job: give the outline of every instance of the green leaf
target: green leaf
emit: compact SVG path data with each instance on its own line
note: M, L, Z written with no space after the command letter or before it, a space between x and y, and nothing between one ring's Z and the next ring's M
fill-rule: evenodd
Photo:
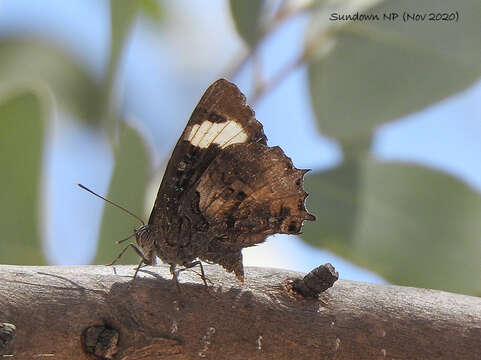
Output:
M123 124L118 145L114 151L115 167L110 184L107 198L117 203L141 217L144 212L144 202L147 183L150 172L150 153L140 133L127 124ZM139 221L114 206L107 204L105 206L99 237L98 252L94 263L101 264L110 263L120 252L122 246L114 244L115 241L123 239L132 233L133 229L139 226ZM140 258L132 251L128 250L118 264L138 263Z
M90 125L95 125L99 122L100 98L101 91L99 85L88 71L74 57L63 50L51 44L35 39L16 37L5 37L0 40L0 95L21 89L32 89L36 92L45 95L53 95L54 99L67 110L75 114L77 118Z
M236 0L230 0L230 8L236 29L241 37L242 37L249 47L254 48L264 32L262 21L263 10L265 9L265 1L261 0L252 1Z
M458 0L455 7L449 0L437 1L434 7L432 0L406 0L401 2L389 0L374 8L362 10L359 14L376 14L380 16L380 21L329 21L330 12L324 12L322 18L314 17L310 27L328 23L329 27L310 39L309 43L317 42L325 44L323 55L311 60L309 67L309 78L311 99L320 130L326 135L347 141L353 138L370 136L376 126L422 109L470 86L481 76L481 43L480 28L481 2L477 0ZM459 22L436 21L416 21L404 22L400 20L404 11L419 14L458 11ZM402 15L395 21L388 21L382 16L394 12ZM324 42L323 37L328 36L330 40Z
M311 190L309 204L311 211L319 217L317 224L306 224L304 235L306 240L318 246L322 246L340 253L348 259L375 271L388 280L397 284L440 289L462 293L479 294L481 290L481 220L481 195L452 176L433 170L410 164L377 161L367 158L350 169L340 168L324 173L316 173L307 178L306 187Z
M41 246L40 225L41 176L45 120L45 113L37 96L32 93L23 93L18 95L5 98L0 100L0 166L1 170L0 183L0 226L2 239L0 249L0 264L14 264L37 265L46 263Z
M165 13L164 4L157 0L137 0L139 5L139 9L143 15L152 20L156 22L160 22L164 19Z
M306 222L303 227L303 238L307 241L316 246L326 248L338 254L347 258L351 257L352 247L352 237L359 210L357 206L359 199L362 183L362 172L356 162L343 164L339 167L320 173L312 173L305 177L305 188L308 189L309 195L307 199L307 207L317 218L315 222Z
M111 59L117 66L120 55L125 45L128 34L139 9L139 2L130 0L110 0L110 6L111 12L110 16L111 20Z

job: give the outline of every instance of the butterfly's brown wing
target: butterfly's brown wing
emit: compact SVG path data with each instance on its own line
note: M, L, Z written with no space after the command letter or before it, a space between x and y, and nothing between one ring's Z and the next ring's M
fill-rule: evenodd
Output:
M199 180L212 161L231 145L235 144L256 142L262 144L266 144L266 138L263 131L262 124L257 121L251 108L247 104L244 96L235 85L225 80L221 79L211 85L205 92L191 116L171 155L149 220L149 226L157 234L156 243L158 256L166 262L181 264L198 256L197 254L205 245L206 237L198 237L205 229L206 223L196 204L198 197L195 192L190 191ZM197 234L198 238L193 238L191 234Z
M254 112L245 104L245 99L236 86L224 80L219 80L208 88L193 113L174 150L165 172L149 222L150 229L155 235L156 254L166 262L173 264L183 264L197 257L220 264L229 271L233 271L239 279L243 280L243 271L241 249L262 242L269 234L280 233L298 234L304 220L315 220L313 216L305 210L304 201L307 195L302 188L302 180L305 170L297 170L279 147L267 147L262 125L254 118Z
M207 222L210 241L206 252L199 255L201 259L212 261L221 265L229 271L233 271L239 279L243 279L243 271L241 249L263 242L267 236L276 233L299 234L304 220L315 220L314 216L308 213L305 207L306 192L302 188L303 177L307 170L296 169L290 160L279 147L269 147L263 144L255 143L240 143L228 147L214 159L202 175L195 188L199 196L199 210Z

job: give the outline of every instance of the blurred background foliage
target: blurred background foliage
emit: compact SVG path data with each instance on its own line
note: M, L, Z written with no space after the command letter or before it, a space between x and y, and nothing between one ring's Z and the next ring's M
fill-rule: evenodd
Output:
M48 183L48 173L67 174L81 183L86 177L94 189L102 189L102 176L109 181L107 197L136 213L148 217L167 157L196 101L210 82L221 76L240 83L242 90L250 89L250 101L256 108L293 75L301 71L307 108L321 135L338 144L339 161L321 169L315 161L300 162L287 150L297 166L315 168L306 178L309 210L317 216L317 221L305 225L302 239L312 246L326 249L381 276L389 282L480 295L481 289L481 197L479 191L455 174L420 163L380 158L375 151L375 139L382 125L404 118L474 85L481 77L481 4L480 0L441 1L411 0L400 3L394 0L306 1L223 1L216 22L199 37L195 35L211 8L177 14L191 5L175 6L173 1L139 0L117 0L103 3L103 16L110 29L99 47L105 56L92 67L82 54L86 41L70 46L56 34L38 34L30 28L0 26L0 229L0 264L35 264L81 262L68 254L81 250L76 233L95 235L90 228L99 234L88 257L95 263L109 263L120 250L113 242L127 236L137 224L136 220L106 204L100 226L90 218L78 221L87 208L78 202L57 202L56 212L68 214L67 208L78 208L78 213L53 221L52 198L69 199L68 193L77 191L72 182L60 189ZM177 58L162 63L163 90L150 95L136 91L137 73L129 76L126 68L136 55L130 45L139 25L146 27L150 42L144 49L150 57L165 57L154 42L171 43ZM382 15L405 11L417 14L458 11L459 21L388 21ZM62 168L52 171L52 144L69 140L77 157L64 158ZM240 56L220 34L228 23L244 42ZM294 108L288 122L283 122L279 137L295 137L300 110ZM332 14L379 14L380 21L331 21ZM145 101L156 108L154 126L135 119L146 114L132 109L145 107ZM273 123L290 101L288 91L267 117L275 118ZM298 144L312 158L322 158L322 148ZM290 25L301 19L302 37L289 35ZM74 132L85 134L87 145L78 146L69 136ZM137 263L136 254L126 254L122 263ZM271 63L276 56L284 61L280 64ZM172 76L170 72L183 73L184 78ZM72 23L64 31L75 33ZM223 69L215 62L225 58ZM90 17L78 14L85 24ZM277 40L280 50L271 50ZM171 110L182 105L182 112Z

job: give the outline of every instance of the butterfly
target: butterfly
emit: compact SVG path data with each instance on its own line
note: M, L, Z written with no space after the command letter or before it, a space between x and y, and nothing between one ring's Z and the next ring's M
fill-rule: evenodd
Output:
M241 249L264 242L267 236L278 233L298 235L305 220L312 221L316 218L305 209L305 200L307 195L302 186L304 174L309 170L297 169L279 146L269 147L261 123L255 119L254 111L246 104L246 98L235 85L223 79L219 79L206 90L192 114L174 149L165 171L148 223L136 228L130 237L135 237L136 242L126 246L112 264L131 246L139 254L141 260L134 277L141 266L154 264L156 256L169 265L174 279L178 285L176 266L187 268L200 265L203 278L206 284L201 261L219 264L229 272L233 272L239 281L244 282L244 273Z

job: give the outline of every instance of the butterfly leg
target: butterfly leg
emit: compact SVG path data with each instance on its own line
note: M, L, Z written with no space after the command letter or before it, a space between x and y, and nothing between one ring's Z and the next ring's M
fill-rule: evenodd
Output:
M180 293L180 285L178 279L178 277L179 273L183 271L194 267L198 265L199 265L201 271L200 275L203 281L205 286L208 287L207 280L211 281L205 276L205 273L201 261L195 261L193 262L187 262L183 263L184 268L176 269L176 265L174 264L170 264L170 271L172 275L177 288Z
M173 277L172 279L174 282L178 292L181 293L181 290L180 285L178 279L178 274L179 270L176 270L176 265L174 264L170 264L170 273L171 273Z
M131 243L130 243L123 248L119 254L111 263L105 265L107 266L111 266L113 265L119 260L129 247L132 247L135 251L141 258L141 260L137 268L133 277L134 281L135 279L137 274L143 263L147 264L145 265L150 265L152 262L147 259L142 252L135 244Z
M203 266L201 261L197 260L197 261L183 263L184 269L179 270L182 271L191 268L195 267L195 266L199 265L201 273L201 277L203 281L205 286L208 287L207 282L208 279L207 278L204 271Z
M130 243L122 249L118 256L110 263L108 264L104 264L107 266L111 266L115 264L123 255L129 247L132 247L138 255L142 258L142 262L147 263L145 264L150 264L151 262L147 259L145 257L141 250L134 244L132 243Z
M142 260L140 261L138 266L137 267L133 276L133 280L131 281L135 281L136 277L138 272L142 266L143 262L144 264L144 259L140 259Z

